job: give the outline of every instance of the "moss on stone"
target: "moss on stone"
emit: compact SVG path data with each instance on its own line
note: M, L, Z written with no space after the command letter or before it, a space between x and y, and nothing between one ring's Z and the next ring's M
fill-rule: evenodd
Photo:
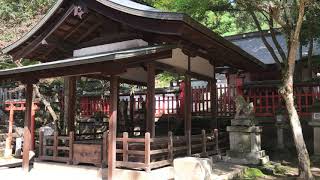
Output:
M262 171L256 168L250 168L246 169L244 173L242 178L248 180L252 180L260 178L265 176Z

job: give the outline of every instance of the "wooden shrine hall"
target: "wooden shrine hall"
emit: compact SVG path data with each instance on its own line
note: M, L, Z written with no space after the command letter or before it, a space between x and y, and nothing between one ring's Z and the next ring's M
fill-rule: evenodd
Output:
M39 158L45 160L72 162L83 162L76 151L87 150L88 157L93 156L88 161L97 164L105 164L108 168L108 179L115 178L115 168L124 168L149 171L153 169L171 165L173 158L199 153L209 155L217 151L215 143L208 138L214 133L216 112L216 106L215 101L211 101L212 131L199 134L192 133L191 114L191 78L200 79L211 83L211 99L215 99L215 75L217 67L229 67L246 71L260 71L264 69L264 64L239 48L186 15L178 13L165 12L127 0L58 0L45 17L28 33L16 42L2 50L16 60L23 58L39 61L39 64L0 71L0 81L20 81L26 85L26 105L24 129L23 164L23 169L29 171L29 153L34 136L30 136L35 130L31 128L32 120L31 115L33 91L33 85L43 78L64 77L65 81L65 101L64 116L68 121L67 134L55 134L51 137L47 137L40 133ZM75 122L75 113L76 79L81 76L109 80L110 84L110 113L108 123L108 129L95 152L90 155L91 148L87 148L86 142L79 143L77 147L74 140ZM176 73L185 76L185 104L183 117L184 121L184 136L176 136L168 131L168 136L157 136L155 128L155 75L164 71ZM146 110L146 134L142 137L132 137L126 132L122 135L117 132L117 124L119 83L125 83L143 85L147 86ZM65 158L59 158L59 151L69 151L69 156ZM48 149L53 151L53 156L49 158L45 154ZM53 139L54 145L50 146L42 142ZM67 145L60 147L60 141L65 141Z

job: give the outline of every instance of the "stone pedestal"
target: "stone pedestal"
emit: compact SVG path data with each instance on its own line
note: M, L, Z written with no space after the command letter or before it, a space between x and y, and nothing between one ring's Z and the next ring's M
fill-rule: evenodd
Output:
M314 143L314 156L316 156L320 157L320 113L312 113L312 119L309 123L309 125L313 127L314 141L313 139Z
M283 123L277 122L275 125L277 129L277 149L280 149L281 150L285 148L284 139L284 132L285 124Z
M285 148L284 137L284 129L286 128L287 124L285 118L285 116L281 114L277 114L279 115L276 115L276 121L275 126L277 130L277 149L282 150Z
M225 160L231 162L243 164L264 164L269 161L269 157L266 155L264 150L261 150L261 134L262 130L261 127L253 125L251 120L231 120L231 126L226 127L229 133L230 143L230 149L227 153Z

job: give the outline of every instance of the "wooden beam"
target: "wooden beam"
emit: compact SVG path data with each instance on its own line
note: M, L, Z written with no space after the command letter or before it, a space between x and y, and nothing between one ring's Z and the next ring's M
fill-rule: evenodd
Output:
M133 33L121 32L119 33L109 34L90 40L86 42L80 43L77 47L77 48L81 48L93 46L104 44L106 44L123 41L135 39L139 39L142 38L142 35Z
M29 163L30 165L29 158L29 152L31 149L31 145L32 141L31 136L31 120L32 112L31 114L32 109L32 105L33 89L33 84L29 82L26 85L26 105L24 127L24 137L23 150L23 154L22 167L25 172L29 172L30 168Z
M117 115L118 99L119 81L119 77L117 76L111 76L110 83L110 108L109 131L108 150L108 179L112 180L115 176L116 160L116 145L117 125Z
M76 46L75 44L68 42L65 41L65 40L57 38L58 37L51 37L46 39L42 42L45 44L49 44L47 45L52 46L56 48L57 48L63 52L67 53L72 55L72 53Z
M87 15L89 16L84 19L85 20L80 21L80 23L68 33L64 36L64 40L68 39L68 38L74 34L79 28L85 24L90 20L91 20L91 17L93 16Z
M26 80L34 78L35 76L40 79L41 78L49 78L63 76L76 76L88 74L95 74L103 72L112 75L123 73L126 70L124 66L118 63L111 61L107 61L105 62L88 64L78 65L66 67L48 69L44 70L40 70L35 72L32 72L18 73L14 75L7 75L1 76L0 80L6 80L10 79L15 80Z
M84 39L98 28L103 24L103 21L99 20L101 21L98 20L98 21L99 22L94 25L90 27L91 28L87 30L86 33L85 33L81 36L78 38L76 42L79 43Z
M122 83L133 85L143 86L147 86L147 83L145 82L141 82L133 80L121 78L119 78L119 82ZM103 74L91 74L90 75L86 75L82 76L85 77L93 79L105 80L110 81L110 76Z
M72 77L65 77L64 80L64 120L67 134L68 134L75 131L75 115L76 107L75 109L76 93L76 77L74 76Z
M185 69L180 68L176 67L166 64L159 62L155 61L157 62L154 62L155 65L157 69L158 69L169 72L177 74L184 75L186 73L187 73L193 77L199 80L202 80L207 81L211 79L211 77L207 76L194 72L187 72L187 70Z
M146 107L147 111L146 124L147 129L146 129L151 135L151 137L155 137L155 64L151 63L148 63L147 66L147 88Z

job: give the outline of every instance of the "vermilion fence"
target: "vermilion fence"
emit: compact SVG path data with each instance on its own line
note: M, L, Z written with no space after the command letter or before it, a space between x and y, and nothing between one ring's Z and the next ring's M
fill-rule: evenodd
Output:
M244 96L247 101L253 102L255 110L255 115L258 117L274 117L279 112L286 113L284 101L278 92L278 88L275 86L271 87L255 86L249 86L244 88ZM312 106L320 99L320 84L296 84L294 88L294 97L297 110L300 116L308 116L312 110ZM236 86L217 85L217 115L220 117L232 117L235 113L236 109L234 101L237 94ZM181 103L179 99L179 91L174 92L165 92L156 94L155 98L156 102L156 117L159 117L164 114L177 114L180 109ZM194 115L205 115L211 113L210 92L206 87L194 87L192 94L192 98L193 102L192 107L192 111ZM81 97L81 114L85 116L90 116L99 111L106 113L108 112L108 99L103 100L99 97ZM146 96L143 94L139 95L136 95L132 98L133 102L133 112L141 110L145 101ZM130 111L130 95L120 95L120 101L125 101L128 105L128 111Z
M172 91L170 92L157 93L155 96L155 113L156 117L160 117L164 114L175 114L179 113L181 105L181 101L179 99L179 91ZM211 107L210 90L206 87L202 87L198 86L193 88L192 93L192 113L195 115L203 115L211 113ZM90 97L81 97L80 102L80 110L82 116L92 116L96 113L101 112L108 115L109 106L108 101L108 97L103 98L95 96ZM233 97L235 93L235 88L230 88L226 86L220 86L217 88L218 102L218 112L219 116L231 116L235 110L232 96ZM146 94L140 94L132 96L126 94L120 95L119 101L124 101L125 105L126 104L128 112L130 112L130 107L133 107L133 113L143 109L144 104L146 100Z
M244 96L248 101L253 102L255 110L255 115L258 117L273 117L279 112L285 113L285 105L283 99L279 94L276 85L251 85L244 86L243 90ZM303 84L295 84L294 91L294 95L296 108L300 116L308 116L312 110L313 104L320 99L320 83L305 83ZM236 109L234 101L237 94L237 88L233 86L222 85L218 85L216 90L217 96L217 113L218 117L232 117L235 113ZM155 114L157 118L165 114L174 115L179 113L182 102L179 99L179 91L172 91L168 92L163 92L155 94ZM94 96L90 97L80 97L80 109L81 115L86 117L95 115L95 114L100 112L104 114L108 114L109 108L108 97L101 98L100 96ZM192 93L192 111L193 115L208 115L211 111L211 105L210 92L207 87L194 87ZM132 96L127 94L122 94L120 97L120 102L123 101L127 107L128 115L132 111L133 113L137 113L142 110L146 100L146 94L140 94ZM4 103L6 99L16 99L23 96L23 93L9 93L9 90L1 90L1 98Z
M247 93L246 98L254 103L255 110L256 116L275 116L279 112L286 112L285 104L283 98L279 95L277 87L251 87L246 89ZM295 106L300 116L308 116L312 110L313 105L320 99L320 84L296 84L294 88L294 94Z

